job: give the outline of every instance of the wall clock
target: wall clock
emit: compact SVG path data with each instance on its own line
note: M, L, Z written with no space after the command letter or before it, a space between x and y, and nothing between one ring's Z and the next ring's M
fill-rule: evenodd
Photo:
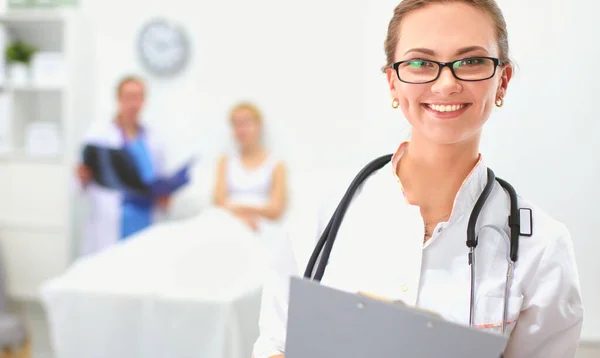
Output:
M186 33L183 29L168 21L161 19L155 19L145 24L141 30L137 42L138 52L142 63L147 70L154 75L161 76L173 76L179 73L185 68L188 63L190 52L189 40Z

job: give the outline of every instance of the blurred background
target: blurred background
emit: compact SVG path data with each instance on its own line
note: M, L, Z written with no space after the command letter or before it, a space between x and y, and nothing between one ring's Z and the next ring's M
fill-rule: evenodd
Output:
M118 111L117 86L122 77L135 74L145 82L145 99L140 118L163 137L165 172L174 172L191 158L197 158L190 183L177 192L160 221L170 223L196 216L210 205L219 156L237 145L231 133L230 110L241 101L253 102L262 112L265 147L286 163L291 201L289 225L299 236L313 234L317 224L309 218L321 208L322 192L342 193L354 174L372 158L392 152L409 135L407 122L393 109L384 74L379 71L384 62L383 42L396 0L315 1L235 0L189 2L181 0L0 0L0 41L4 58L0 66L0 251L7 311L25 321L34 358L92 357L85 347L100 352L94 345L113 345L101 332L108 328L82 313L76 317L49 314L43 286L70 271L79 260L89 209L78 188L77 169L85 136L96 123L109 123ZM600 176L600 107L595 102L600 86L596 61L600 56L598 3L590 1L568 2L557 0L498 0L507 20L512 56L518 65L502 109L496 109L484 133L482 154L487 164L523 194L569 227L574 242L586 312L580 357L600 357L600 264L596 254L600 248L595 229ZM71 287L59 311L80 309L83 303L102 298L106 291ZM146 358L139 331L127 355ZM111 327L130 324L144 313L123 317ZM145 349L173 353L179 348L165 345ZM248 356L243 348L226 356ZM115 349L92 356L120 355ZM136 311L147 301L129 302ZM80 276L91 283L96 275ZM188 357L182 350L172 357ZM244 341L254 341L253 330Z

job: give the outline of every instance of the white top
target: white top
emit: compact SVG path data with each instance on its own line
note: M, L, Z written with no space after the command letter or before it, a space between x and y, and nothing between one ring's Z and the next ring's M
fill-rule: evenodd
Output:
M236 204L258 206L264 205L269 201L270 197L273 178L273 172L276 165L277 161L273 155L269 155L263 163L258 168L248 169L243 166L240 155L237 152L227 157L226 178L227 187L230 201Z
M395 171L397 158L369 178L356 194L345 216L334 245L322 284L350 292L361 291L440 313L445 319L464 325L469 325L470 281L470 267L467 260L466 231L471 210L487 182L487 169L481 160L463 184L457 195L449 222L438 224L431 238L423 245L424 226L419 207L410 205L405 199ZM520 237L520 249L509 294L507 331L511 334L504 358L561 358L574 357L579 341L583 318L579 279L570 235L566 227L520 196L519 207L533 209L533 237ZM500 184L496 183L479 217L476 228L480 240L476 251L475 324L478 329L494 332L501 331L509 242L508 231L509 197ZM300 245L314 245L318 238L309 243L289 238L282 243L280 253L271 261L272 269L265 283L259 324L261 333L254 347L254 358L264 358L284 353L287 318L289 275L302 275L308 259ZM327 224L331 211L319 221Z

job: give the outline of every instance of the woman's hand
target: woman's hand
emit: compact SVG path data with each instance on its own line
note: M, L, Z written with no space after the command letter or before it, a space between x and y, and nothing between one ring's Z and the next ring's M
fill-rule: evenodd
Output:
M236 216L246 223L254 232L258 231L259 225L259 220L257 216L242 214L237 214Z
M242 214L241 208L239 206L231 204L232 203L225 203L223 206L223 208L227 210L236 216Z
M258 231L259 225L259 216L249 213L244 207L227 203L223 205L223 208L227 210L250 227L254 231Z
M224 204L224 208L228 210L232 213L237 216L250 216L250 215L254 216L247 207L242 206L228 203Z

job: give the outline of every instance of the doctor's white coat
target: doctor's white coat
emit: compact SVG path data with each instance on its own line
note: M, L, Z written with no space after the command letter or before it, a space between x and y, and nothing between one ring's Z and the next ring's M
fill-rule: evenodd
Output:
M322 284L354 293L359 291L421 307L441 314L445 319L464 325L469 325L470 267L467 260L466 231L471 210L487 182L487 169L481 160L459 190L450 219L436 227L433 236L423 245L424 225L419 208L406 202L391 163L372 175L357 192L344 218L334 245ZM509 294L507 331L511 334L504 358L569 358L575 356L582 328L583 314L579 280L570 234L566 227L520 196L519 208L532 208L533 236L520 238L520 249ZM480 215L476 229L479 239L476 255L476 286L475 324L478 329L501 332L504 296L509 250L509 196L497 182ZM301 241L287 240L273 259L271 271L264 286L260 320L260 336L254 346L254 358L264 358L284 353L287 318L289 276L302 276L308 257L298 246ZM332 212L328 212L320 221L326 224Z
M97 252L117 242L121 235L121 224L122 202L123 196L121 192L103 187L91 181L85 188L78 185L80 193L84 193L87 203L87 214L83 231L83 242L81 243L80 254L85 255ZM95 123L86 135L82 142L81 149L87 144L96 145L116 149L124 147L124 138L121 130L114 121ZM156 175L160 176L165 175L165 145L159 135L149 128L144 127L143 131L148 149Z

